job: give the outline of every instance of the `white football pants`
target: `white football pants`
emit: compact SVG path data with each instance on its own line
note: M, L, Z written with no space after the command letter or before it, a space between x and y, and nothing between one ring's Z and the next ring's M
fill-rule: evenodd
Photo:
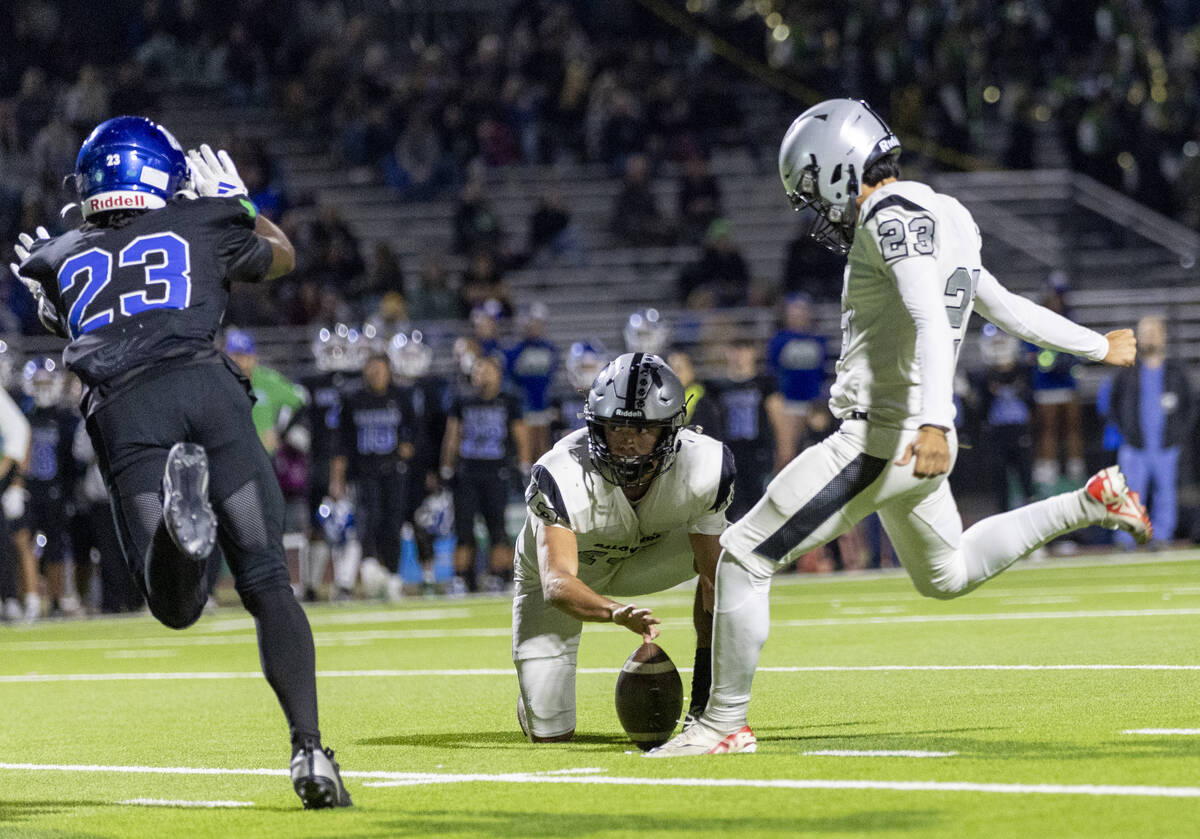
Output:
M752 679L769 626L769 587L772 574L796 557L836 538L870 513L878 512L898 557L920 594L946 600L966 593L1057 536L1101 520L1105 510L1079 489L980 521L965 532L945 475L930 479L914 478L912 462L903 467L894 465L918 432L853 420L844 422L838 432L801 453L772 480L764 497L720 538L724 551L718 567L714 621L713 688L704 719L719 730L734 730L745 724ZM956 435L950 434L952 465L957 452Z

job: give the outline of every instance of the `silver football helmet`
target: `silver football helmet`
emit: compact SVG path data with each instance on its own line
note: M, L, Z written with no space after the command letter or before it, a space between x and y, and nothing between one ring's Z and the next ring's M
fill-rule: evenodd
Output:
M885 122L863 100L831 99L811 107L796 118L787 131L780 147L779 160L780 174L787 196L796 209L812 208L818 216L807 234L835 253L846 254L853 240L857 215L857 199L861 190L863 174L870 165L889 155L900 155L900 142Z
M66 384L64 370L59 362L47 356L37 356L27 361L23 369L22 389L25 394L33 399L35 405L40 408L49 408L60 404Z
M683 385L670 367L658 356L641 352L619 355L598 374L588 393L584 414L589 436L589 455L603 478L610 483L623 487L638 487L646 484L670 468L676 455L676 436L685 419L685 397ZM659 436L652 451L647 455L619 456L608 445L606 428L624 426L660 428Z
M368 341L358 330L343 323L337 323L332 328L322 327L316 333L311 343L311 348L318 370L325 372L347 372L361 370L369 353Z
M414 329L410 334L399 332L392 336L387 348L387 353L393 368L401 377L414 380L419 379L428 373L433 359L433 350L424 340L423 332Z

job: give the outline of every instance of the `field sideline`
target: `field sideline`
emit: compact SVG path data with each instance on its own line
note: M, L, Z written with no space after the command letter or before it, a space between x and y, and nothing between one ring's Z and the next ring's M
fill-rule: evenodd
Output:
M761 742L757 756L644 761L620 731L611 699L616 672L638 640L625 630L601 624L585 628L578 688L579 730L575 743L534 748L521 739L515 720L515 679L509 656L510 603L502 598L408 601L394 608L373 604L309 608L317 645L323 734L337 754L357 807L348 811L303 813L286 777L286 736L282 715L259 670L252 623L240 609L220 609L186 632L171 632L146 617L0 626L0 784L0 837L16 839L211 837L587 837L658 836L1162 837L1195 835L1200 809L1200 551L1072 559L1021 565L956 602L922 600L902 574L778 578L772 593L772 631L756 681L750 720ZM693 643L688 590L637 600L664 617L663 644L689 680Z

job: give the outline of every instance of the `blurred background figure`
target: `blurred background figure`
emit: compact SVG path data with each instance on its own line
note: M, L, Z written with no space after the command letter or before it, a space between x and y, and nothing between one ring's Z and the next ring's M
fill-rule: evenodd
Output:
M675 372L684 388L685 402L685 423L707 429L715 436L720 421L719 410L714 398L709 398L709 387L697 378L694 365L690 354L680 349L669 351L667 358L668 366Z
M567 350L563 364L566 376L566 384L556 388L551 399L551 414L550 433L553 443L572 432L585 427L583 412L586 405L587 394L595 378L608 362L607 355L590 342L574 342Z
M623 330L623 335L626 351L657 354L661 356L665 351L670 339L670 328L657 309L649 308L634 312L628 318Z
M1037 433L1033 477L1039 495L1049 495L1059 491L1056 487L1062 474L1060 467L1065 447L1066 476L1072 487L1081 486L1087 473L1084 458L1082 407L1078 395L1076 369L1080 362L1069 354L1026 345L1026 349L1036 355L1032 383ZM1039 301L1044 306L1059 314L1070 317L1067 305L1067 277L1062 271L1050 274Z
M976 401L980 427L979 446L988 479L988 485L994 490L996 510L1003 512L1027 504L1033 497L1032 397L1030 390L1030 371L1023 361L1020 340L987 323L983 328L980 345L985 368L972 382L972 398Z
M725 347L725 376L710 383L709 389L718 417L712 435L726 444L733 454L737 469L737 479L734 498L727 511L727 519L736 521L760 499L768 481L774 472L774 442L783 412L783 400L771 378L760 373L758 359L759 345L747 339L737 339Z
M1193 428L1195 403L1185 363L1167 355L1167 328L1163 315L1153 315L1140 318L1137 328L1138 356L1136 366L1121 370L1114 376L1110 400L1110 413L1123 439L1118 454L1118 462L1130 487L1146 500L1154 530L1152 546L1161 546L1173 539L1177 521L1177 474L1181 447L1188 442ZM1121 543L1131 548L1133 541L1122 532L1117 537Z
M505 352L507 374L521 398L525 424L528 434L530 463L522 464L522 471L550 448L550 426L551 420L550 389L552 380L558 368L558 348L545 338L545 329L549 311L545 304L536 301L521 317L522 327L521 339Z
M775 471L783 467L806 445L810 419L824 413L822 401L826 396L827 341L825 337L813 332L811 298L802 292L793 292L784 299L783 324L769 342L766 353L767 370L775 377L776 387L783 399L776 443Z
M502 362L493 354L475 357L470 376L470 386L459 393L451 406L441 451L440 477L452 484L457 542L454 557L455 576L451 593L458 595L479 590L476 562L480 548L475 531L476 514L484 521L488 543L488 590L500 591L511 582L514 547L506 527L505 510L513 484L513 463L530 464L528 441L519 399L502 390ZM519 478L522 488L528 477L522 473Z

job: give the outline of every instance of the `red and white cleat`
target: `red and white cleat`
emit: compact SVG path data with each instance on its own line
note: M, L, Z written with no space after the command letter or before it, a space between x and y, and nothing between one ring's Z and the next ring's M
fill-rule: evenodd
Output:
M1109 529L1121 529L1130 533L1139 544L1146 544L1152 538L1152 526L1145 508L1141 503L1138 494L1128 488L1123 474L1118 466L1110 466L1095 474L1087 483L1085 489L1086 493L1104 508L1104 515L1099 524Z
M655 758L718 754L755 753L756 749L756 738L749 726L744 726L732 733L724 733L717 731L701 720L663 745L647 752L642 756Z

